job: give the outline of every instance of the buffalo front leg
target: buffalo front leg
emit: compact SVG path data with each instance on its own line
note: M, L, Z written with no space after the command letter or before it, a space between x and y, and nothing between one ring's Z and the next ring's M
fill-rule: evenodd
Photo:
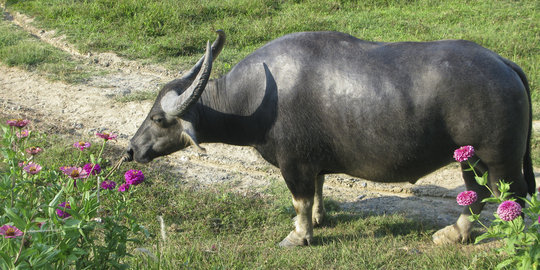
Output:
M315 192L313 208L312 215L312 221L314 226L318 226L322 224L325 215L325 211L323 201L323 193L324 175L318 175L315 182Z
M297 199L293 197L293 204L297 215L295 221L295 229L289 233L287 237L281 241L279 245L283 247L306 246L311 244L313 237L312 209L313 205L313 199Z
M282 174L288 187L292 194L292 201L296 213L295 226L294 230L290 232L288 236L280 242L279 246L286 247L303 246L311 244L313 237L313 212L315 189L315 174L310 174L308 169L303 170L299 168L303 167L296 164L290 167L281 167Z

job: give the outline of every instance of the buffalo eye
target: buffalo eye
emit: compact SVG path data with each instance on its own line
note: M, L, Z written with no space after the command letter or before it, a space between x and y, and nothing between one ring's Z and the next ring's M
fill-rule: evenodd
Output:
M163 126L165 123L165 118L163 116L159 115L155 115L151 117L151 120L155 123L160 126Z

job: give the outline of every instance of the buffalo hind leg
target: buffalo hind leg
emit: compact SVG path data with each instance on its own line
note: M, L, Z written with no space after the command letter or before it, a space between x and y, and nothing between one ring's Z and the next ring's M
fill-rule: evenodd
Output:
M474 203L469 206L465 206L456 223L439 230L433 235L433 240L435 244L459 243L463 243L469 240L472 226L472 222L468 219L471 215L471 209L475 214L479 214L483 208L485 203L480 202L485 198L489 197L491 194L487 189L476 182L474 172L465 170L470 168L466 162L462 162L461 165L462 173L465 184L467 190L471 190L477 192L478 198ZM487 167L479 161L475 168L476 173L480 176L485 172ZM477 161L473 159L471 163Z
M491 196L491 193L484 187L477 184L474 178L474 174L470 171L463 171L463 176L467 189L475 191L478 195L477 201L471 205L469 211L469 206L465 206L463 211L455 224L446 227L438 231L433 235L433 239L436 244L466 242L470 237L470 232L472 227L472 223L469 219L471 209L474 214L479 214L484 206L481 202L484 198ZM511 189L515 198L527 196L527 187L521 171L520 164L504 164L502 165L491 165L487 167L488 171L488 184L491 190L497 195L499 195L497 185L501 179L507 182L512 182ZM479 163L477 166L479 175L484 173L486 167ZM461 164L462 170L468 168L468 165ZM517 200L523 207L523 201L519 199Z
M324 178L324 174L323 176L322 174L317 176L315 183L315 192L313 208L312 215L312 221L314 226L318 226L322 224L325 215L325 211L323 201L323 192Z
M293 205L296 212L295 229L289 233L289 235L279 243L280 246L285 247L289 247L310 245L313 239L313 210L315 190L315 174L311 174L307 169L302 170L298 165L294 166L285 166L281 168L282 174L288 187L292 194Z

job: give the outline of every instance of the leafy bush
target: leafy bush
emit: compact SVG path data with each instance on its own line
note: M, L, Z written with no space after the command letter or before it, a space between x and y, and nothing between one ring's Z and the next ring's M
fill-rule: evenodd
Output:
M540 269L540 205L539 194L540 190L531 196L530 201L526 198L521 198L529 207L524 208L511 197L510 184L501 180L497 186L499 195L492 191L488 184L487 171L481 176L474 170L476 163L471 164L468 158L474 156L474 148L471 146L465 146L456 150L453 157L459 162L467 162L470 168L468 170L473 171L477 183L487 188L493 196L483 199L482 202L491 202L499 204L497 211L493 214L495 218L489 227L483 224L480 220L480 215L471 212L470 220L479 222L487 231L475 239L475 244L489 238L502 239L506 245L496 250L498 252L507 255L508 258L497 265L497 269L501 269L510 266L514 269ZM457 196L457 202L461 205L470 205L476 201L478 197L475 191L464 191ZM532 220L532 224L525 224L524 219L524 215Z
M144 236L148 237L148 232L140 225L132 214L133 204L133 193L137 192L137 187L144 179L142 172L134 170L127 171L124 176L126 183L118 186L104 174L107 170L110 176L116 167L109 168L99 165L107 162L101 157L108 140L116 138L113 134L97 133L102 141L96 156L90 142L74 142L73 147L77 160L73 166L63 166L59 168L48 168L40 165L40 158L48 151L38 147L28 147L29 138L34 134L25 128L29 120L15 119L6 121L8 125L0 125L2 132L0 151L3 157L0 175L0 203L3 207L0 211L0 233L3 237L0 241L0 268L5 269L21 268L46 269L70 268L85 269L122 269L129 268L124 259L129 255L129 243L139 243ZM73 160L66 156L64 160ZM83 159L88 156L90 160Z

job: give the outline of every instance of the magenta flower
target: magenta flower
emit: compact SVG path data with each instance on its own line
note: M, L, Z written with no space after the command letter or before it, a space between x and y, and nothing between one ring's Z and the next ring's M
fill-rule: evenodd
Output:
M21 128L26 126L30 121L26 119L9 119L11 120L7 120L7 124L10 126Z
M83 170L88 174L86 175L95 175L100 173L101 172L101 168L99 164L96 164L88 163L83 166Z
M23 168L27 173L33 175L39 173L42 168L39 164L31 162Z
M519 216L520 216L522 209L522 207L517 202L513 201L504 201L504 202L500 204L497 210L497 214L501 219L505 221L509 221L513 220Z
M25 149L26 152L31 155L36 155L42 152L43 150L42 148L33 146L34 147L31 147L27 149Z
M128 183L123 183L125 184L120 185L118 189L119 192L125 192L129 190L130 186Z
M112 190L116 187L116 182L106 179L108 180L102 181L100 187L101 185L101 189L105 189Z
M0 227L0 235L4 235L4 238L15 238L23 235L23 232L18 229L17 227L9 225L8 226L7 224Z
M76 148L77 148L82 151L85 149L89 148L92 145L88 142L81 141L77 142L76 142L72 145Z
M474 146L466 145L468 146L463 146L458 149L457 148L454 152L454 159L459 162L462 162L467 160L474 155L475 151L473 147Z
M111 180L106 180L102 182L101 183L100 187L103 189L109 190L113 190L116 186L116 182L115 182Z
M81 168L79 167L65 167L63 166L59 169L62 170L64 174L68 176L73 179L77 179L86 178L87 176L87 172Z
M21 131L16 133L16 136L19 138L25 138L29 136L30 132L29 130L23 130Z
M118 138L116 134L108 133L96 133L97 136L105 140L106 141L114 139Z
M126 183L130 185L137 185L143 182L144 180L144 176L142 172L138 170L131 169L131 170L126 171L125 176Z
M58 205L60 207L62 207L56 210L57 215L61 218L66 218L72 216L64 210L69 209L71 209L70 203L68 202L63 202Z
M466 206L473 204L477 199L477 193L474 191L466 191L459 193L456 199L456 200L459 205Z

